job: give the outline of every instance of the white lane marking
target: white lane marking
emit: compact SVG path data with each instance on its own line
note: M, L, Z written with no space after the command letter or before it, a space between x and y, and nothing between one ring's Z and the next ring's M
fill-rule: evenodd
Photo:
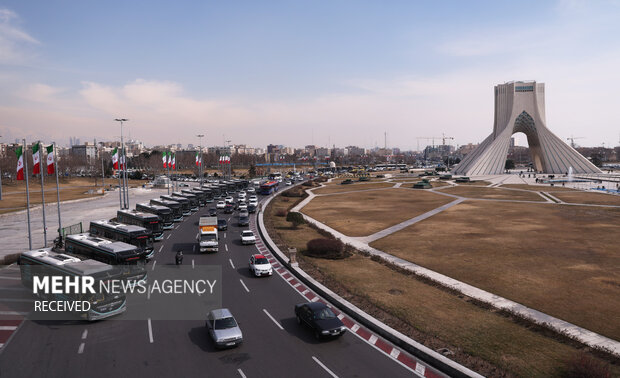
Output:
M158 252L161 252L163 248L163 245L161 245Z
M283 328L277 320L265 309L263 309L264 312L281 330L285 330Z
M154 269L156 264L156 260L154 260L152 267L152 272Z
M371 345L375 345L375 344L378 339L378 338L375 334L371 335L368 341Z
M231 259L229 259L230 264L233 269L235 269L235 267Z
M79 347L78 352L78 354L82 354L84 350L85 343L82 342Z
M292 277L291 275L290 277L286 279L286 281L290 281L294 279L293 275Z
M148 318L148 323L149 339L150 343L153 343L153 334L152 329L151 320L152 319Z
M19 315L23 316L28 315L28 312L9 311L8 311L0 311L0 315Z
M196 250L196 245L194 245L193 248L193 252L197 251Z
M416 362L416 364L415 371L419 373L423 376L424 376L425 372L425 366L422 364L418 362Z
M240 281L246 291L249 293L250 291L241 278Z
M305 293L306 295L309 291L310 290L306 289L302 292L300 293L305 296Z
M299 283L297 283L294 285L292 286L295 288L301 285L301 283L297 282Z
M5 343L0 343L0 348L2 348L4 344Z
M147 300L150 300L151 288L150 284L147 289L148 289L147 294Z
M12 331L17 329L17 326L0 326L0 331Z
M242 378L246 378L246 376L241 369L239 369L237 370L240 375Z
M342 313L337 316L339 320L340 319L341 320L345 317Z
M195 262L193 258L192 260L192 269L196 268L195 267Z
M168 239L169 239L172 234L170 234L165 238Z
M82 336L82 340L85 340L86 339L88 334L88 330L86 328L83 332Z
M228 237L227 236L227 233L224 233L224 238Z
M358 331L360 327L359 324L355 324L351 327L351 331L353 332L357 332L357 329Z
M21 277L12 277L4 276L0 276L0 279L15 280L21 280Z
M399 356L400 352L398 349L394 348L393 348L390 354L390 356L394 358L395 359Z
M228 253L228 247L226 243L225 245L225 249Z
M312 301L310 302L315 302L319 300L320 298L317 296L316 296L310 300Z
M337 378L339 377L335 374L328 368L319 360L314 356L312 356L312 359L327 372L328 372L332 377Z

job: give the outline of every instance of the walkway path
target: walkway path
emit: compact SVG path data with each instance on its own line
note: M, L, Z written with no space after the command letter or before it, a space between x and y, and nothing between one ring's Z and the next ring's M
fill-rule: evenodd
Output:
M369 246L370 243L432 216L469 199L437 191L435 193L457 198L454 201L411 219L388 228L366 237L349 237L307 215L302 213L306 221L330 233L335 237L359 250L381 258L385 261L401 268L412 272L417 275L425 277L470 297L519 316L568 336L588 346L608 351L616 356L620 356L620 342L596 333L515 302L449 277ZM315 189L310 189L305 191L309 196L290 210L300 212L316 195L311 192ZM475 200L483 200L509 202L533 202L535 201L521 201L482 199ZM551 202L535 202L539 204L555 204ZM593 205L608 207L620 207L607 205ZM584 204L571 204L579 206L587 206ZM502 182L508 181L503 178Z

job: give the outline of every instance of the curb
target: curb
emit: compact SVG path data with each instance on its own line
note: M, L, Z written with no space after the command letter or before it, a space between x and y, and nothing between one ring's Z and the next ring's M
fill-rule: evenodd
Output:
M279 261L283 265L301 281L321 296L337 306L345 313L366 327L427 364L453 377L481 377L483 376L451 360L437 352L419 343L376 319L324 286L306 273L295 264L290 264L290 261L275 244L266 231L263 217L264 213L263 209L279 194L291 188L287 188L270 197L262 204L262 208L257 217L258 230L267 247Z

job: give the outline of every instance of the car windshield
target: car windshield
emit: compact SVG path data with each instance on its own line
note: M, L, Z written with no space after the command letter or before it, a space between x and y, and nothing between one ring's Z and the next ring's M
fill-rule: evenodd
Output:
M266 258L262 257L264 258L259 258L255 260L255 264L258 265L262 265L269 264L269 262Z
M246 236L249 237L254 236L252 231L243 231L242 234L242 236Z
M207 234L205 235L201 235L200 241L211 241L216 240L216 235L212 234Z
M331 319L336 317L336 315L328 308L322 308L324 309L317 310L314 314L316 319L321 319L319 320L326 319Z
M229 318L217 319L215 320L214 325L214 329L219 330L232 328L237 327L237 323L233 317L227 317Z

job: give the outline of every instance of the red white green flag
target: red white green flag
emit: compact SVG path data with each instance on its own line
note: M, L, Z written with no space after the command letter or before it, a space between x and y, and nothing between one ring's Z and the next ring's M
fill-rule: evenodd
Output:
M175 170L176 170L176 153L175 153L172 159L172 169Z
M124 170L125 164L125 156L123 155L121 155L119 159L120 170Z
M113 169L118 170L119 168L119 164L118 148L115 148L113 151L112 155Z
M169 168L172 168L172 153L169 151L168 150L167 157L167 163Z
M51 146L46 147L47 153L47 172L49 175L54 174L55 170L54 163L54 150L53 152L54 145L49 145Z
M24 164L22 146L20 146L16 148L15 152L17 156L17 170L16 168L17 175L16 179L19 180L24 180Z
M40 149L40 143L37 142L35 145L34 143L32 147L33 153L33 174L40 174L40 156L41 158Z
M163 168L167 168L167 161L166 152L164 152L166 151L162 152L162 158Z

